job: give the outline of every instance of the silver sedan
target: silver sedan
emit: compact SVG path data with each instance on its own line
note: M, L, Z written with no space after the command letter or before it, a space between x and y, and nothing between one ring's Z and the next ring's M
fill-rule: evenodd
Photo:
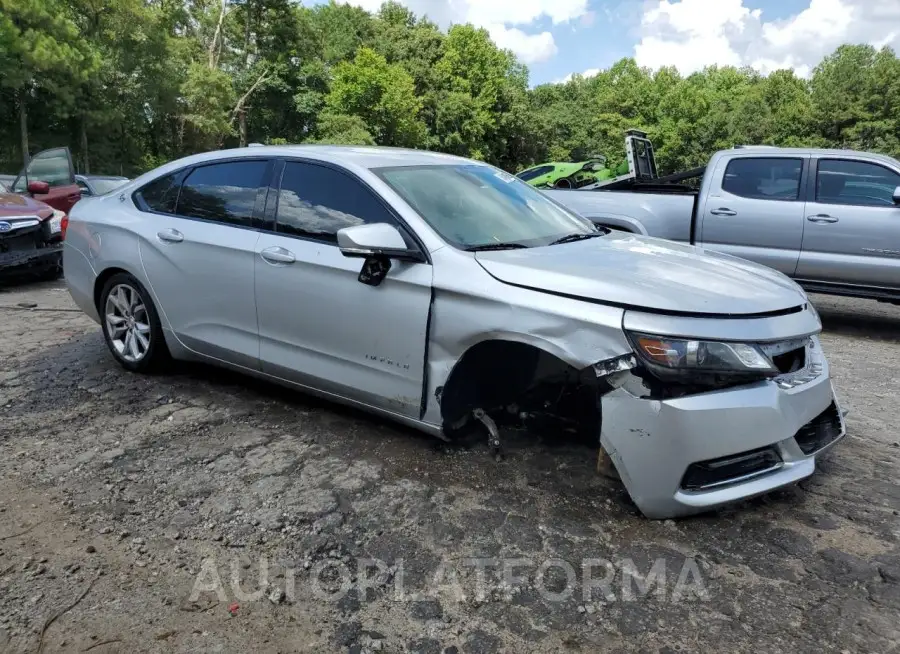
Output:
M479 429L498 453L504 424L547 429L551 436L568 432L602 446L638 507L649 517L666 517L701 511L792 483L813 473L816 457L844 436L844 425L818 338L821 325L803 290L778 272L743 260L661 240L601 230L513 176L483 163L435 153L385 148L286 146L211 152L173 162L129 182L112 193L80 201L71 212L65 244L64 270L72 298L100 325L113 356L127 369L141 373L164 365L171 358L212 362L375 412L448 440Z

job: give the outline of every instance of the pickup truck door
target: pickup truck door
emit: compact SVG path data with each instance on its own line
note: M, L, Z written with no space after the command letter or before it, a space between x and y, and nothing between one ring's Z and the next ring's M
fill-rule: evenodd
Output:
M701 196L700 219L696 243L704 247L767 265L793 277L800 255L803 234L805 189L803 183L810 158L796 155L785 156L756 153L728 155L720 159L706 184L706 197Z
M81 197L80 189L75 180L74 168L69 148L64 147L45 150L35 154L13 183L13 191L17 193L28 193L28 182L44 181L50 186L47 194L40 193L32 195L35 199L43 202L58 210L68 213Z
M822 157L813 159L812 171L801 254L796 277L807 282L900 289L900 206L894 203L893 195L900 182L900 171L881 163L843 155L839 157Z
M358 281L364 260L343 256L336 243L336 233L340 228L367 223L385 222L406 229L374 191L344 169L312 161L288 160L275 170L275 181L266 201L266 221L271 227L261 234L255 249L255 284L262 371L292 382L412 418L421 417L427 339L432 289L432 267L429 263L394 262L385 279L376 287Z

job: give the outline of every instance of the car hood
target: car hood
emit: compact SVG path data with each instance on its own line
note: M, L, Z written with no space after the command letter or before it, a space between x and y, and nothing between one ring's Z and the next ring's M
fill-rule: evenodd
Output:
M0 193L0 220L11 217L30 216L35 216L39 218L44 219L52 215L53 210L49 205L25 195L13 193Z
M476 253L476 259L487 272L502 282L541 291L629 308L677 314L743 315L774 313L792 309L807 302L805 294L796 283L777 271L748 261L693 246L619 232L613 232L605 236L565 244L517 250L487 251Z

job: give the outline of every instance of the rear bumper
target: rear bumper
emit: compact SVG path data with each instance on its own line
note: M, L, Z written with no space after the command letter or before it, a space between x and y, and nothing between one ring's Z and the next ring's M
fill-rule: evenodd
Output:
M818 340L814 339L812 355L818 375L791 388L772 380L737 388L668 400L653 400L636 397L623 386L602 397L603 421L601 439L633 500L645 515L652 518L668 518L700 512L768 492L812 475L817 456L833 446L846 434L843 419Z
M63 268L66 283L71 296L78 307L99 324L100 320L98 311L94 301L94 288L97 275L89 259L77 248L67 242L64 243Z

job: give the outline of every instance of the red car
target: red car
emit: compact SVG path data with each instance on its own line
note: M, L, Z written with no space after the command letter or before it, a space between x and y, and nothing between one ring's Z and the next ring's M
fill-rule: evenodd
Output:
M15 193L25 194L67 214L81 197L81 189L76 182L74 169L69 149L64 147L45 150L34 155L27 166L22 170L11 185L11 190Z
M80 189L76 182L70 154L68 148L55 148L37 153L11 184L11 192L0 192L0 276L22 273L34 273L44 278L57 278L62 271L62 245L68 221L68 213L81 196Z

